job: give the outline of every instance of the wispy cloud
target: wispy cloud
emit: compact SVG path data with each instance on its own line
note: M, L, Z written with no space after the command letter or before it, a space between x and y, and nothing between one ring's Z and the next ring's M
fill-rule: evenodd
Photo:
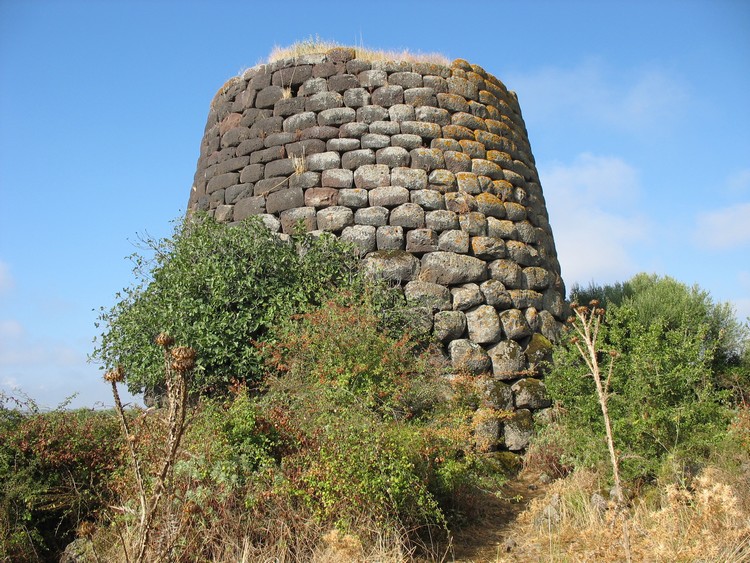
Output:
M568 68L549 67L530 73L509 73L506 78L509 87L517 91L523 101L524 113L548 124L550 120L577 121L629 131L651 131L663 128L674 117L679 115L689 97L684 80L663 69L645 68L628 71L611 69L598 59L589 59L576 66Z
M556 163L547 167L541 166L540 172L564 279L569 283L605 282L623 279L639 271L630 246L645 239L650 229L647 219L635 210L640 195L640 185L637 171L622 159L585 153L578 156L571 164Z
M1 260L0 261L0 296L8 293L15 287L15 283L13 278L10 272L10 268L8 264Z
M28 396L41 406L54 407L66 398L78 393L78 395L70 404L75 407L82 406L91 407L98 403L108 404L112 402L111 395L101 378L99 370L94 366L88 364L85 351L61 340L35 337L19 321L12 319L0 320L0 390L12 395ZM123 391L123 395L129 398L131 396Z
M745 168L747 169L740 170L729 177L727 183L730 194L743 194L750 193L750 168Z
M718 250L730 250L750 245L750 202L740 203L701 214L697 217L695 237L701 247Z

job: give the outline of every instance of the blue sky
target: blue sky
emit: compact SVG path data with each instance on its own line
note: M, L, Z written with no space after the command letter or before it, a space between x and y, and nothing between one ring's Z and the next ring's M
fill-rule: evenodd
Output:
M163 237L171 233L171 221L184 214L210 100L227 79L262 61L273 48L313 36L366 47L442 53L480 65L517 92L542 182L566 284L622 281L641 271L671 276L688 284L697 283L719 301L732 301L741 319L750 316L750 2L744 0L593 2L324 2L68 1L0 0L0 390L17 394L19 388L44 406L54 406L76 391L73 405L112 404L98 366L88 364L98 307L113 305L116 292L133 281L127 256L136 251L139 232Z

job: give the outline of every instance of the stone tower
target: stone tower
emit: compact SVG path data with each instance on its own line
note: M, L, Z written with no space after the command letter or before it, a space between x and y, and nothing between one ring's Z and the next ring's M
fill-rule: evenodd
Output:
M500 444L512 450L523 449L528 438L532 412L550 405L543 383L543 362L566 314L565 292L543 195L516 94L480 67L458 59L449 66L423 62L363 60L351 49L338 47L323 54L306 55L254 67L226 83L212 101L187 210L203 210L222 222L237 222L250 215L260 215L270 230L289 234L300 221L308 231L329 231L355 244L366 270L402 284L407 301L444 344L454 366L475 375L486 374L490 408L516 412L499 430Z

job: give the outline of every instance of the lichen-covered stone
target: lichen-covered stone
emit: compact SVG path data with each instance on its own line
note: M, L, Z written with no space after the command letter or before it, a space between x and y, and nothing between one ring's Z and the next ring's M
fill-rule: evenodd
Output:
M487 353L482 347L468 339L457 339L450 342L448 349L452 364L455 369L465 371L472 375L478 375L489 372L491 368L491 362Z
M404 288L404 295L408 304L410 305L430 308L434 312L451 310L451 297L450 292L447 287L438 284L420 281L410 281Z
M425 215L425 224L427 228L430 228L438 232L449 230L458 229L460 227L457 214L455 212L447 210L436 210L434 211L428 211Z
M322 171L321 182L323 187L338 188L351 188L353 184L353 172L354 171L340 168L336 168L332 169L326 169Z
M339 190L332 188L309 188L304 193L304 200L305 206L314 207L328 207L338 205Z
M471 308L486 303L478 285L474 283L469 283L451 288L452 300L452 305L454 310L465 311Z
M484 282L480 285L481 292L486 302L499 310L503 310L513 307L513 301L510 294L505 288L504 284L495 279L491 279Z
M404 188L389 188L392 189L401 190L399 193L404 197L404 202L392 209L389 222L392 225L396 225L411 229L420 229L424 227L425 213L422 207L414 203L408 203L408 191Z
M471 236L482 236L486 235L486 218L483 213L475 212L471 212L467 213L459 214L459 221L461 229Z
M421 190L427 188L427 173L425 170L402 167L394 167L391 173L391 184L395 186L401 186L406 188L409 190Z
M422 259L422 280L445 285L450 285L482 281L487 277L487 267L484 262L476 258L451 252L438 251L424 255Z
M450 171L446 169L435 169L430 172L428 176L428 181L430 188L443 192L451 192L455 190L456 180L455 175Z
M444 157L442 152L435 149L421 148L410 150L411 164L412 168L421 169L428 172L437 169L441 169L445 167Z
M420 271L420 261L414 256L404 251L393 250L379 251L366 255L362 265L364 272L369 275L392 281L410 281L417 278Z
M513 384L512 389L515 399L515 404L517 408L525 408L535 410L551 406L552 402L547 391L546 387L542 381L532 378L524 378Z
M533 290L521 289L510 289L508 292L514 307L520 309L525 309L531 307L541 309L543 305L543 295Z
M438 250L438 237L434 230L422 228L415 228L408 231L406 235L406 251L417 254L421 254L429 252L433 252Z
M410 201L418 205L427 212L434 210L440 210L445 208L444 196L439 192L434 190L424 189L422 190L415 190L410 192Z
M380 206L375 206L371 207L364 207L355 211L354 220L356 224L360 225L379 226L383 226L388 224L388 219L390 212L386 207Z
M421 147L423 143L422 138L418 135L411 134L405 133L397 134L391 137L391 145L401 147L410 150Z
M444 150L444 157L447 169L451 172L455 174L458 182L459 189L471 193L480 193L477 191L471 191L474 187L474 185L462 187L461 182L458 176L459 173L470 173L471 169L471 158L462 152L448 150ZM476 186L476 190L478 190L478 183Z
M403 227L399 226L384 225L377 228L376 241L378 250L404 250L405 246L405 239Z
M525 357L520 345L516 342L512 340L503 340L486 350L492 362L493 373L496 378L500 380L516 379L525 367Z
M359 256L363 256L377 249L376 242L376 227L368 225L352 225L344 228L341 234L341 240L352 243L355 247Z
M392 168L401 167L405 167L409 165L410 159L409 151L402 147L391 147L384 145L384 147L376 151L376 160L377 164L383 164Z
M281 212L280 217L282 232L286 234L294 234L296 229L301 226L302 230L307 232L316 230L317 226L316 219L316 212L314 208L308 207L297 207Z
M334 206L321 209L317 213L317 228L324 231L339 232L344 228L354 223L354 213L350 208L342 206Z
M511 339L518 340L531 335L532 331L522 312L517 309L509 309L501 312L499 315L503 330L506 336Z
M446 193L445 196L446 209L458 214L460 216L476 210L476 201L473 195L461 192L453 192L451 193Z
M354 188L352 189L339 189L339 204L354 208L363 208L369 205L369 195L367 190L358 188Z
M370 206L380 206L388 208L395 208L407 203L409 200L409 191L405 188L397 186L381 186L371 190L369 194ZM401 224L399 223L392 223L393 224ZM422 214L424 213L420 208Z
M477 385L481 394L481 406L499 411L510 411L514 410L513 392L510 385L498 380L493 377L482 377L477 380Z
M438 239L438 250L449 252L453 252L461 254L467 254L469 250L470 240L470 236L465 232L459 229L460 230L447 230L440 233Z
M499 341L502 335L500 323L497 313L494 307L487 305L481 305L466 312L466 315L469 338L474 342L481 344L493 343Z
M368 165L362 165L357 168L354 173L354 183L357 188L368 189L390 185L390 170L388 166L376 164L370 164Z
M436 338L443 343L462 338L466 330L466 319L464 314L460 311L446 311L439 312L434 315L433 326L433 333Z
M366 133L361 137L360 144L363 149L370 149L377 150L389 146L390 142L390 136L385 134L373 133ZM377 152L376 154L376 160L377 158Z
M393 105L404 103L404 90L402 86L398 85L386 85L378 88L373 92L371 98L373 104L387 108Z
M471 238L471 247L473 255L483 260L493 260L503 258L505 255L505 245L503 240L498 238L483 236L476 236Z
M520 288L522 281L522 270L520 266L511 260L505 259L499 259L492 262L488 265L488 269L490 277L499 281L507 288Z
M504 419L503 429L505 446L512 451L519 451L524 449L529 443L533 434L533 418L531 412L526 409L521 409L516 411L511 415Z

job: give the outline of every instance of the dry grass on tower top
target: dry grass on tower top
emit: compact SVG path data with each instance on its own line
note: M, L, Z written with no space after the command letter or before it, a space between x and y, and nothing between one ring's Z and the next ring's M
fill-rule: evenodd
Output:
M356 58L372 61L388 60L401 61L425 62L450 66L450 59L441 53L416 53L406 50L384 50L370 49L359 46L344 45L334 41L324 40L316 36L305 39L286 47L274 46L266 61L270 62L312 54L324 54L332 49L343 48L349 48L355 50Z

